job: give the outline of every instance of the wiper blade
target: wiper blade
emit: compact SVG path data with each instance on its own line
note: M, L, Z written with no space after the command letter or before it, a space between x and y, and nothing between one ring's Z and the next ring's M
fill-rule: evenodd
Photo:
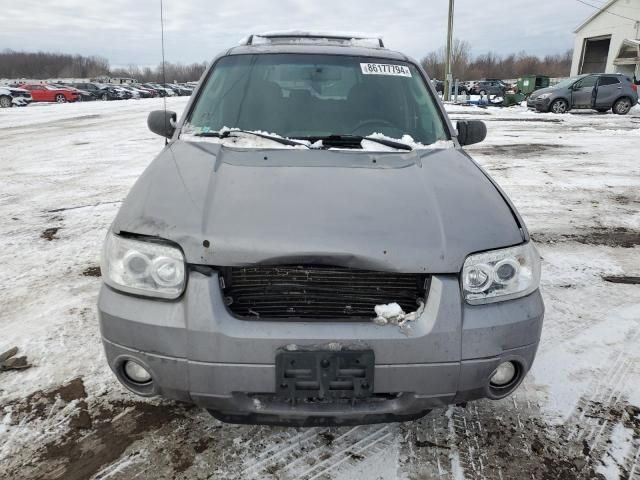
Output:
M414 149L410 145L400 142L392 140L373 137L343 134L334 134L326 136L308 137L304 139L314 142L320 140L328 144L344 144L348 145L355 144L360 144L363 140L367 140L397 149L410 151Z
M194 136L209 137L215 137L223 139L226 138L231 137L233 133L243 133L252 135L271 140L284 145L291 146L303 146L310 148L308 144L284 138L256 132L239 129L234 129L232 130L225 130L221 132L216 131L210 132L202 132L194 134Z

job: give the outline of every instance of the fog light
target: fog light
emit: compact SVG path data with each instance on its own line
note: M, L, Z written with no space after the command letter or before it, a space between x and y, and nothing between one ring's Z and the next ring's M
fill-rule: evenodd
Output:
M136 362L132 361L126 361L124 364L124 372L127 378L131 381L135 383L142 384L147 383L151 381L151 375L146 369Z
M495 386L502 387L512 382L515 377L517 369L515 365L511 362L504 362L498 366L490 380L491 384Z

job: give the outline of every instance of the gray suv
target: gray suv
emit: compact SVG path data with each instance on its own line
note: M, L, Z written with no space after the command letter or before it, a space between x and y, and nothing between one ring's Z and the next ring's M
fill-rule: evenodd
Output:
M539 287L540 259L521 217L502 189L461 147L484 140L487 127L480 121L459 121L454 128L419 62L384 47L381 40L284 32L253 37L217 57L207 69L179 121L173 112L157 111L149 114L148 127L169 141L132 188L107 234L103 251L103 284L97 305L107 362L123 386L142 396L158 395L199 405L226 422L297 425L338 425L410 420L422 416L435 407L482 398L499 399L513 393L531 367L540 338L544 309Z
M532 93L527 100L528 107L542 112L565 113L572 109L593 109L603 113L611 109L615 114L626 115L638 101L637 87L628 76L620 74L589 74L571 78L563 81L554 86L538 90Z

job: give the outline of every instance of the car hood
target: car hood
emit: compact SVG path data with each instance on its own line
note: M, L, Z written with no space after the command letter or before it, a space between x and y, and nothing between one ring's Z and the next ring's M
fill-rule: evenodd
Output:
M549 87L541 89L532 92L530 95L531 98L536 98L536 97L545 93L549 93L552 92L557 91L557 87Z
M490 178L460 149L422 150L405 153L378 153L361 151L281 149L273 150L242 150L211 143L179 141L164 149L140 177L125 200L112 226L113 231L164 238L179 243L189 263L220 266L307 263L386 271L457 273L470 253L520 244L524 235L511 209Z

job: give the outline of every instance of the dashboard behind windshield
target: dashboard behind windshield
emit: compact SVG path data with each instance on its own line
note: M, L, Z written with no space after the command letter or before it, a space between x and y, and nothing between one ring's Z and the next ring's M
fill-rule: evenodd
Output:
M449 139L440 111L417 68L409 63L386 59L337 55L293 54L229 55L220 59L207 79L187 121L188 127L194 133L218 131L226 127L273 133L290 138L309 138L333 135L352 135L365 136L377 133L400 140L405 134L425 145Z

